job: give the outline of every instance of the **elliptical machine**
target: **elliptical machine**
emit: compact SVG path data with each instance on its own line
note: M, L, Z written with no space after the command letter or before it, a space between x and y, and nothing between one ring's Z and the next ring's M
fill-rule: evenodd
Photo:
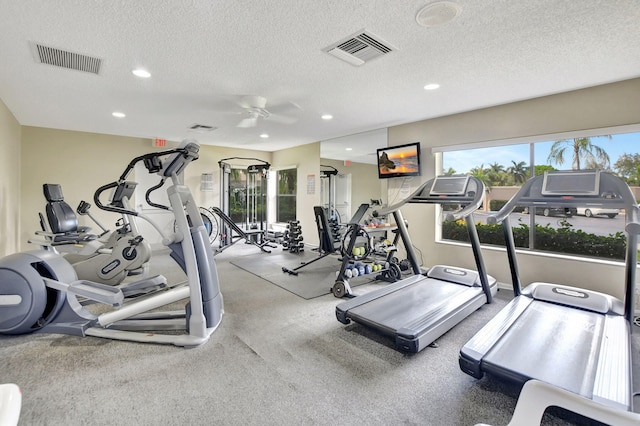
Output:
M188 279L186 284L136 298L125 303L123 293L119 288L85 280L78 280L73 268L61 255L45 250L17 253L0 259L0 334L24 334L34 332L57 333L150 343L172 344L177 346L192 347L205 343L221 322L223 311L223 302L212 250L198 208L188 187L183 184L183 173L186 166L198 158L199 145L196 141L182 141L178 148L137 157L132 160L118 180L99 188L94 197L94 202L101 209L139 217L149 222L163 237L163 242L171 251L171 256L185 272ZM170 206L162 206L175 214L176 230L170 235L165 235L160 227L140 212L119 207L101 205L100 194L121 185L138 162L143 162L149 172L161 175L161 184L147 190L145 198L149 204L151 193L162 186L166 178L173 182L167 189ZM97 315L87 310L82 303L86 300L112 306L113 310ZM154 309L189 298L183 310L159 312ZM156 334L148 331L175 330L185 330L186 334Z

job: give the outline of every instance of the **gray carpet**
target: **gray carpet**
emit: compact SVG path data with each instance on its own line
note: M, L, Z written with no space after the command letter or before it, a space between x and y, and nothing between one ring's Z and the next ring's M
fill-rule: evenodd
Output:
M312 261L320 256L318 252L307 249L300 253L290 253L277 248L270 253L261 253L242 257L231 261L232 264L268 281L305 299L310 299L329 294L336 280L336 272L340 270L341 262L337 255L330 255L316 261L298 270L298 275L292 275L283 271L283 267L293 270L298 267L304 262ZM374 281L374 274L350 279L350 285L353 287Z
M438 339L439 348L427 348L418 354L410 355L395 350L392 341L356 324L344 326L335 319L335 306L342 301L330 295L305 300L229 263L246 254L253 254L255 247L238 245L216 256L226 313L221 324L208 343L193 349L106 340L101 338L37 334L18 336L0 336L0 382L15 382L23 388L22 425L74 426L79 425L442 425L469 426L481 421L497 426L508 424L519 393L518 387L487 376L478 381L461 372L457 362L459 348L507 303L510 293L501 290L495 304L485 306ZM163 253L152 258L152 270L181 281L184 277ZM586 424L553 415L545 415L545 425ZM361 293L385 284L371 283L357 288Z

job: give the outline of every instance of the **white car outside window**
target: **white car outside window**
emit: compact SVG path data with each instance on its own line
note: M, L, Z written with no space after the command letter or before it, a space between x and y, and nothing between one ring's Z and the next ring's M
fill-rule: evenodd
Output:
M587 217L602 216L606 216L610 218L616 217L619 213L619 209L612 209L593 207L577 207L577 215L583 215Z

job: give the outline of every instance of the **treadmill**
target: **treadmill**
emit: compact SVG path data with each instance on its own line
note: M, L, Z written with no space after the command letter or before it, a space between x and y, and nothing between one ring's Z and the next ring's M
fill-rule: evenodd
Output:
M380 289L355 297L336 306L336 317L341 323L348 324L353 321L395 338L396 347L400 350L413 353L419 352L439 337L486 303L491 303L497 289L496 280L487 275L480 250L480 245L472 213L482 204L485 187L480 179L467 175L437 176L427 181L404 201L374 213L380 216L392 213L400 231L405 232L404 240L408 253L413 250L400 210L407 203L435 204L464 207L456 211L445 211L444 220L465 220L476 264L477 271L452 266L438 265L431 267L425 274L418 274L401 280ZM409 259L416 257L409 253Z
M638 208L634 195L626 183L614 175L596 170L590 171L572 171L550 172L531 178L496 215L488 218L488 223L502 223L515 298L463 346L460 352L459 361L461 370L478 379L486 372L501 378L523 383L531 379L536 379L612 407L627 410L632 410L632 393L630 333L632 329L638 234L640 230ZM518 273L515 248L509 215L517 206L528 207L531 213L535 207L576 207L580 206L625 209L627 242L624 303L617 298L601 293L564 285L536 282L522 289Z

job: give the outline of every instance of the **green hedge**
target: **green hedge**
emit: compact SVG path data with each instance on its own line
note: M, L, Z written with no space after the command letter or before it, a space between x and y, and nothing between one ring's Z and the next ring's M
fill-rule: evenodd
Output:
M494 199L490 200L490 210L493 211L498 211L509 201L507 200L503 200Z
M498 211L510 200L505 200L494 199L490 200L490 210L496 212L494 211ZM513 211L516 212L520 213L524 211L524 207L516 206Z
M626 235L622 232L605 236L591 234L578 230L574 230L568 222L561 222L562 227L555 229L548 224L544 226L536 224L535 229L535 249L539 250L620 260L624 260L626 252ZM485 244L505 246L502 225L476 224L478 235L481 243ZM464 221L444 222L442 226L442 234L444 239L469 242L469 238ZM529 226L521 223L513 228L514 240L516 247L529 248Z

